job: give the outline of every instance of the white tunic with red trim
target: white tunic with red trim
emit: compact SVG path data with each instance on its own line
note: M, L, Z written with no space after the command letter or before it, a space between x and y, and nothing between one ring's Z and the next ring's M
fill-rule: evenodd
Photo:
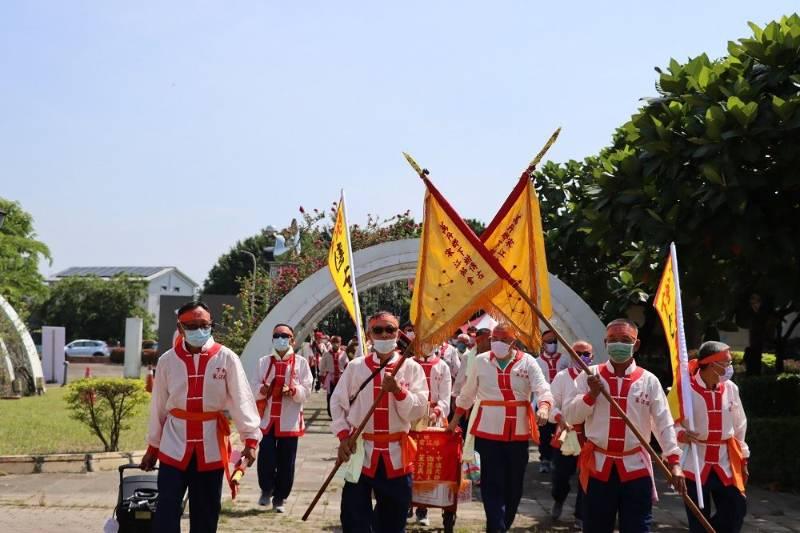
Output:
M212 337L203 347L200 354L191 354L181 342L158 359L151 401L151 408L147 441L151 452L158 448L158 458L160 462L185 470L194 452L197 458L197 467L200 472L223 468L217 435L217 420L189 421L177 418L168 413L173 409L185 410L190 413L229 411L244 445L256 447L262 435L258 428L258 416L254 399L238 356L228 348L214 342Z
M422 368L425 375L429 391L428 399L431 413L446 421L450 410L451 386L451 379L449 367L441 358L435 356L426 358L416 358L415 360Z
M650 475L649 456L645 453L637 453L641 446L637 438L627 427L622 419L612 412L609 402L601 394L596 400L588 394L587 375L582 372L575 380L577 395L562 408L566 421L572 425L583 423L585 436L596 448L594 452L595 472L591 472L591 476L604 481L608 481L612 465L616 464L620 480L626 481ZM615 376L613 367L610 362L590 367L593 373L599 372L603 386L619 404L629 418L643 436L648 437L652 430L662 448L662 456L672 464L677 464L681 454L665 394L657 377L634 362L626 369L624 378Z
M256 376L259 381L252 383L253 390L256 400L268 400L260 424L261 432L266 434L275 426L275 437L294 437L304 435L305 427L303 416L303 405L311 393L313 378L307 361L303 357L296 354L290 348L282 359L276 352L259 359ZM288 385L293 395L285 397L281 392L284 385ZM266 385L271 393L268 399L260 390L262 385Z
M575 381L582 370L573 367L569 367L558 372L550 384L551 393L553 397L553 403L549 415L549 421L553 423L559 422L563 417L564 406L572 400L577 394L577 390Z
M340 378L344 370L342 363L342 355L347 361L345 350L341 348L335 353L327 350L322 356L320 364L320 373L323 378L323 386L327 392L331 392Z
M551 356L543 351L536 360L540 367L548 383L552 383L557 373L569 367L570 357L569 355L562 355L559 351Z
M331 398L332 432L341 439L346 438L362 421L380 392L383 376L387 371L392 372L400 357L395 351L390 362L358 395L351 406L350 398L356 395L359 388L381 364L377 355L372 351L368 356L353 359L346 368ZM419 364L410 358L400 368L396 379L403 392L395 394L386 394L365 427L364 434L386 434L409 433L412 422L424 416L428 399L428 390L424 372ZM404 464L400 442L378 443L364 438L365 458L362 473L374 478L378 463L378 458L382 456L388 479L413 472L413 460Z
M698 461L701 472L701 483L706 483L709 473L713 469L725 486L732 485L733 481L726 439L735 438L741 448L742 455L746 460L751 454L745 440L747 419L741 402L737 385L730 381L723 382L713 390L709 390L698 372L691 379L694 429L700 440L708 442L697 444ZM695 480L694 463L689 452L689 444L682 444L681 447L686 455L682 465L687 478ZM689 424L684 420L675 427L680 432Z
M462 389L456 400L457 413L463 414L472 407L476 399L482 402L470 432L477 437L493 440L506 441L525 441L531 438L532 431L529 420L530 408L525 405L511 406L483 406L484 401L522 402L529 405L532 392L536 394L539 404L552 405L552 397L549 386L534 358L529 354L516 350L505 369L501 369L493 353L487 352L477 355L474 365L474 370L470 372Z
M457 349L453 346L446 342L445 342L432 351L430 355L433 356L437 356L447 364L450 370L451 379L455 379L459 371L460 365L460 355Z

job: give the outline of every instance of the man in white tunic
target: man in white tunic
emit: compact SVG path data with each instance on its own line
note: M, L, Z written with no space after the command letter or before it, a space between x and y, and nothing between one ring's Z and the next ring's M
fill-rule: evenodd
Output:
M277 324L273 331L273 353L260 358L252 387L258 404L262 409L260 426L263 436L259 447L258 462L258 475L261 492L259 505L266 506L271 495L274 511L284 513L284 503L292 489L295 471L295 462L299 437L304 435L303 403L310 397L313 380L307 360L293 351L292 344L294 336L293 329L285 324Z
M162 355L157 362L147 439L148 448L139 466L144 470L152 470L159 461L157 510L153 522L153 531L169 533L179 532L183 498L188 488L190 508L190 529L192 533L216 531L221 502L223 472L230 482L228 436L231 428L222 410L229 410L244 445L242 455L248 466L255 461L255 449L261 437L255 402L238 356L231 350L215 342L211 334L213 323L209 308L203 302L189 302L178 310L178 336L173 348Z
M552 402L550 389L536 361L531 355L514 348L517 333L510 325L500 323L493 329L491 340L491 351L477 356L474 371L468 373L466 381L456 401L457 411L447 428L453 431L465 413L479 399L478 412L470 432L475 436L475 450L481 455L481 493L489 532L505 531L511 528L522 495L524 478L528 462L528 441L539 441L538 425L546 424ZM534 392L538 400L538 410L535 415L529 398Z
M382 390L386 392L370 418L363 433L363 467L357 482L346 481L342 493L340 518L344 532L364 532L399 533L405 530L407 511L411 505L414 458L415 447L408 434L412 423L427 413L428 391L424 371L413 359L405 361L394 378L391 374L400 363L401 356L396 350L399 325L397 317L383 310L368 320L368 333L373 342L373 350L364 357L350 360L331 399L332 431L340 440L338 459L345 463L357 449L356 441L350 437L355 428L361 423ZM372 503L373 496L377 502L373 511Z
M548 384L552 382L558 372L569 367L570 361L570 356L559 352L557 339L553 331L547 330L542 333L542 346L537 361ZM551 440L556 430L556 424L549 422L541 428L541 437L539 447L539 454L540 458L539 473L549 473L552 467L553 451L551 444Z

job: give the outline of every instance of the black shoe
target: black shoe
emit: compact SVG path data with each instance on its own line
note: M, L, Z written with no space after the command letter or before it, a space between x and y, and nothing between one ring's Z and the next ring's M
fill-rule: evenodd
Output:
M456 514L451 511L443 511L442 516L444 533L454 533L454 528L456 521Z
M563 507L563 502L561 502L555 501L551 509L551 518L555 521L557 521L560 517L562 513Z

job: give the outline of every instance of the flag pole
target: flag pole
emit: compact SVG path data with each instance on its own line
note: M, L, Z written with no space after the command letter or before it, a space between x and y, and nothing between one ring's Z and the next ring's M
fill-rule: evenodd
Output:
M567 350L571 357L588 376L593 375L587 364L580 358L572 347L541 311L536 304L518 285L505 270L496 273L513 287L519 295L546 326L550 330L554 333L558 340ZM605 388L601 387L601 393L608 402L616 414L620 417L635 436L641 445L649 454L670 483L673 483L673 475L649 443L635 426L625 412ZM692 499L685 492L682 496L686 505L708 533L716 533L714 529ZM423 181L427 179L430 172L426 169L422 169L410 155L404 152L405 158Z
M367 355L363 326L363 318L361 314L360 305L356 283L354 255L352 249L352 244L350 236L344 190L342 188L341 193L341 198L344 227L347 234L348 253L350 258L351 265L350 272L350 280L353 290L354 308L357 319L356 326L358 340L362 355Z
M687 407L692 409L692 399L690 389L690 382L691 376L688 375L688 369L685 363L688 363L688 357L682 310L682 304L678 271L677 255L674 241L670 245L671 266L673 270L676 298L679 358L679 371L682 375L683 384L679 392L684 411ZM696 442L689 442L689 447L691 454L694 468L696 489L699 509L704 509L704 503ZM683 414L688 424L688 429L694 433L695 428L693 412Z

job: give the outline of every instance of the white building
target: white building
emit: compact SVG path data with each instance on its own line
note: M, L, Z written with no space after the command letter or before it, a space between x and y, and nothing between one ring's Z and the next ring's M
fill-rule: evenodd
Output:
M199 290L199 285L194 281L175 267L72 267L55 274L50 281L57 281L68 277L95 276L105 279L109 279L115 276L124 275L134 279L144 280L148 283L147 299L143 304L158 323L160 299L161 295L187 296L195 296Z

